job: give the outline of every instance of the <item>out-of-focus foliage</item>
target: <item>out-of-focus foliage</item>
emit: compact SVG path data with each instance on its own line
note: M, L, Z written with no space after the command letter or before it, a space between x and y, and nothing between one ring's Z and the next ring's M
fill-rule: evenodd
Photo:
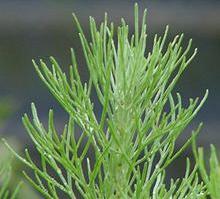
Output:
M5 98L1 98L0 101L0 125L2 125L2 122L6 122L4 121L9 117L11 113L15 111L15 104L13 100L10 99L12 98L6 97Z
M37 199L39 198L36 194L27 183L22 182L21 174L21 170L25 169L24 168L16 159L14 159L12 155L2 142L0 142L0 199L21 199L28 198ZM7 97L8 98L2 98L0 101L0 126L4 126L5 121L6 123L8 118L15 110L15 105L14 101ZM15 138L7 138L9 143L15 147L16 151L19 151L21 147Z
M207 192L211 199L219 199L220 197L220 162L218 159L215 147L212 144L210 148L211 150L211 152L209 160L209 166L207 170L206 163L207 159L205 158L204 157L204 151L202 147L199 147L197 151L195 143L194 141L193 148L194 153L197 163L199 166L200 173L203 181L206 186ZM209 171L209 172L207 171L208 169Z
M0 143L0 198L3 199L7 199L9 198L14 199L18 197L18 192L20 188L21 182L17 181L14 177L13 175L12 162L12 156L9 152L5 147L1 141ZM6 98L0 100L0 125L2 125L11 113L13 109L12 101L10 99ZM16 185L14 184L15 182L16 184ZM12 178L13 176L13 180Z
M12 163L12 156L9 152L5 147L1 141L0 146L0 198L2 199L6 199L11 198L9 199L14 199L18 198L18 194L21 184L21 180L20 183L17 179L13 178L16 176L13 176Z

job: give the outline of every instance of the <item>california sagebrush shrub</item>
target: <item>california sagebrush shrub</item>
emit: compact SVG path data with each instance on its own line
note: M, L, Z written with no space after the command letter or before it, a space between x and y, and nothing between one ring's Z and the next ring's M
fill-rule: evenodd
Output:
M202 99L190 99L187 107L183 107L180 94L173 93L173 89L181 75L188 66L196 54L196 48L192 53L190 49L192 41L190 40L185 50L181 46L183 35L176 36L170 43L165 43L168 32L168 26L162 37L155 36L151 53L146 51L146 9L144 13L142 22L138 22L138 6L135 4L134 15L135 32L130 35L129 27L122 18L120 27L115 28L113 23L108 22L107 15L101 25L97 25L94 19L90 17L90 32L91 40L87 40L78 20L74 14L74 19L79 31L79 35L90 76L87 83L83 83L80 79L75 53L71 49L71 56L72 64L69 68L69 76L67 77L56 60L51 56L49 66L41 59L39 63L34 61L34 65L39 76L69 116L69 120L62 133L58 133L54 127L53 110L49 111L48 127L44 127L40 121L34 104L32 104L33 120L25 114L22 121L35 146L41 159L40 166L34 163L27 149L25 151L26 157L22 157L13 152L19 159L33 171L34 177L24 173L29 182L46 198L60 198L60 193L65 194L65 198L76 198L80 196L87 199L102 198L110 199L121 198L153 199L162 198L205 198L207 193L205 184L198 179L198 163L192 167L189 160L186 161L186 172L184 178L170 181L170 185L165 185L166 168L177 158L192 141L200 130L201 125L193 132L191 137L177 150L175 146L176 141L183 131L196 115L206 99L208 91ZM93 104L91 97L92 88L96 91L97 96L102 107L102 112L100 117L94 113ZM75 135L76 129L80 128L81 133L78 139ZM94 155L94 160L87 154L90 150Z

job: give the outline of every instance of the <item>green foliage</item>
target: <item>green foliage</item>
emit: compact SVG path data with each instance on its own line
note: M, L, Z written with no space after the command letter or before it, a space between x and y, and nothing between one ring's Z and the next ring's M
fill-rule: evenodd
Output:
M39 76L69 116L69 120L62 133L57 133L53 119L53 111L49 110L48 128L44 127L39 118L34 103L32 109L33 120L25 114L23 118L24 125L33 142L41 158L40 166L34 163L27 149L25 150L26 158L21 157L8 145L15 155L34 172L34 178L24 173L29 182L46 198L60 198L60 191L67 196L64 198L78 198L78 194L84 198L92 199L97 198L134 198L143 199L150 198L154 199L159 198L205 198L206 193L205 186L199 182L197 171L197 164L191 169L189 160L187 160L186 173L184 179L172 180L169 187L165 186L166 169L190 144L200 130L201 124L180 148L176 150L176 141L186 127L196 115L206 99L208 91L202 99L190 99L187 107L183 107L180 94L173 94L173 89L180 77L196 54L196 49L192 54L190 51L192 40L190 40L185 50L181 46L183 35L177 36L170 43L166 44L166 37L168 33L168 26L162 37L155 35L152 51L147 54L146 49L146 9L143 15L143 20L139 24L138 6L135 5L134 17L135 23L135 32L130 36L129 27L122 18L120 26L115 29L113 23L109 23L106 15L103 23L98 26L94 19L90 16L90 25L91 41L87 40L75 14L74 19L79 31L79 35L90 76L88 83L81 83L75 53L71 50L72 66L69 67L69 77L64 73L56 60L51 56L49 67L42 59L39 63L33 62ZM91 91L94 87L102 108L101 118L94 113L94 106L91 100ZM80 138L76 136L76 129L80 129ZM89 156L89 152L95 155L93 159Z
M20 187L22 183L23 182L18 182L18 184L14 187L16 188L12 188L12 165L12 160L11 155L7 153L5 149L0 144L0 198L3 199L13 199L17 198Z
M14 101L10 98L8 97L4 97L6 98L1 98L0 101L0 124L1 126L3 121L4 122L10 115L14 110L15 109L15 105Z
M3 199L13 199L17 198L19 190L21 186L22 182L20 180L19 182L13 179L12 159L11 155L6 149L2 142L0 142L0 198ZM4 123L7 118L11 113L13 108L14 107L12 102L11 99L7 98L3 98L1 99L0 100L0 127Z
M39 194L38 194L34 191L30 185L25 182L22 181L25 179L22 179L21 170L23 170L23 164L22 164L11 156L13 155L8 151L3 142L0 142L0 198L3 199L25 199L23 198L40 199ZM18 143L14 140L10 138L10 143L15 149L16 147L16 151L19 151L19 147ZM3 141L5 142L4 138Z
M217 156L215 147L212 144L211 147L211 153L209 161L209 167L210 171L208 175L208 173L205 164L203 148L200 147L197 151L194 142L194 153L197 163L198 163L201 176L205 184L209 195L211 199L219 199L220 197L220 163Z

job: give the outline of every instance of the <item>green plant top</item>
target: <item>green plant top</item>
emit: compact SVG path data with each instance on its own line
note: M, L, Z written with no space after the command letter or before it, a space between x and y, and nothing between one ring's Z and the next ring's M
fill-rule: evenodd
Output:
M35 146L41 158L40 166L33 162L27 148L25 152L27 157L23 158L15 153L18 158L34 171L35 180L24 173L32 185L47 198L59 199L62 191L66 198L107 199L126 199L130 198L143 199L160 199L205 198L206 192L204 184L199 182L196 163L191 172L189 159L187 161L185 178L171 181L170 185L165 186L166 169L181 153L191 142L200 130L201 125L194 131L192 135L178 150L175 146L176 141L183 131L196 115L207 98L208 90L202 100L197 99L190 99L187 107L183 107L180 94L174 94L173 90L179 78L189 65L198 50L190 51L192 40L190 40L185 50L182 46L183 34L176 36L171 42L165 43L168 32L167 26L163 36L155 35L151 52L146 51L147 36L146 15L146 9L143 14L143 19L139 23L138 5L134 5L134 34L130 29L123 18L117 29L108 19L106 14L103 22L99 26L91 16L90 19L90 40L87 39L77 18L73 15L74 20L79 31L79 36L90 76L87 83L83 83L80 79L75 53L71 48L71 56L72 64L69 68L69 77L62 71L61 67L54 58L50 56L50 66L40 59L40 63L33 61L36 71L41 79L69 116L69 120L62 133L58 133L54 127L53 110L49 111L48 128L44 127L40 121L34 104L32 104L33 120L25 114L23 118L23 123ZM100 118L95 114L91 97L91 92L94 87L102 109ZM80 128L80 138L76 137L76 128ZM94 158L89 157L89 153L93 154Z

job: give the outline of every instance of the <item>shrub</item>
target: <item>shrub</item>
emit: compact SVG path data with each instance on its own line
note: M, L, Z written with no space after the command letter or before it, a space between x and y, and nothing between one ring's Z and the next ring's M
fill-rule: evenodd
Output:
M174 94L173 90L178 80L196 54L197 50L190 51L192 40L190 40L186 49L182 49L183 34L176 36L169 44L165 43L168 32L167 26L162 37L155 34L152 51L147 54L146 49L147 34L146 29L146 10L144 11L142 22L139 22L138 7L135 3L134 12L134 34L130 35L129 27L123 18L119 27L115 28L106 15L103 21L99 27L91 16L90 19L90 29L91 41L87 40L82 28L76 16L72 15L79 30L79 36L90 76L88 82L83 83L80 78L75 53L71 48L71 58L72 64L69 68L69 77L64 73L55 58L50 57L50 66L42 60L38 63L33 61L36 71L41 79L69 116L69 120L65 126L62 133L57 132L54 125L53 109L49 111L48 128L44 127L39 118L34 104L31 105L33 118L31 119L25 114L23 118L24 125L37 150L41 160L40 166L33 162L32 158L27 149L25 151L26 157L21 157L8 145L9 149L27 166L33 171L35 177L30 177L25 171L24 174L31 184L46 198L60 198L61 193L65 194L65 198L116 198L204 198L209 194L215 198L219 198L216 193L216 185L218 180L214 179L212 174L219 173L219 168L214 151L211 157L211 173L209 178L202 164L203 158L202 151L198 153L194 144L194 153L197 160L195 166L191 166L188 158L186 162L186 169L185 176L181 179L171 180L169 185L165 186L166 169L194 140L202 125L200 124L185 143L178 149L176 149L176 141L183 131L194 118L207 98L208 90L202 99L190 99L187 107L183 107L180 93ZM102 112L100 117L94 113L94 105L91 99L91 92L94 88L102 108ZM76 129L80 129L80 138L76 137ZM199 180L198 173L199 167L203 181ZM94 158L89 157L90 150Z

